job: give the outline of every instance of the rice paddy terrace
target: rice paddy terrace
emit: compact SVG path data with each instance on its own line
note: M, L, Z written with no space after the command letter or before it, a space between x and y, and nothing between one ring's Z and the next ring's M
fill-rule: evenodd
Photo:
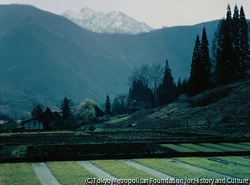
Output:
M157 131L103 132L75 132L71 131L59 132L48 132L10 133L0 134L1 143L0 148L0 184L47 184L103 184L119 184L123 183L138 184L167 184L172 182L179 183L193 184L198 183L208 184L231 183L249 184L250 174L250 142L245 138L233 138L229 139L221 136L180 132Z
M188 155L207 154L212 153L213 156L208 155L203 157L182 157L142 158L120 159L92 160L62 161L32 162L8 163L0 163L0 184L88 184L117 184L121 183L144 184L156 184L181 183L194 184L198 183L209 184L249 184L250 174L250 142L239 142L235 143L205 143L159 144L159 146L175 153ZM222 156L222 154L240 154L237 156Z

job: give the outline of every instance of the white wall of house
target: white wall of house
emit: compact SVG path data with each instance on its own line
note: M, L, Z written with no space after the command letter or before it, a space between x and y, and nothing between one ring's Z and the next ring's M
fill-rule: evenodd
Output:
M42 122L38 120L32 119L34 120L30 120L24 123L24 126L25 130L43 130L43 122Z

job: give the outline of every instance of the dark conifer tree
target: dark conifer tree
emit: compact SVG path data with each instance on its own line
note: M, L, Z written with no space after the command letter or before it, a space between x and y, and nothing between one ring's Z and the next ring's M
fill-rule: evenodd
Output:
M166 60L165 70L163 80L161 84L159 85L157 93L158 95L158 99L159 105L162 105L170 103L176 99L176 86L174 82L174 80L172 76L171 69L169 67L168 60Z
M182 85L181 78L179 78L177 84L176 91L177 89L178 97L181 93Z
M246 77L249 71L249 54L248 25L246 21L244 11L242 6L239 12L237 5L235 6L234 11L233 18L231 14L230 6L228 4L227 13L227 17L221 21L220 25L217 30L215 34L215 38L214 39L216 44L213 45L213 49L216 63L215 72L215 78L219 84L224 84L238 80Z
M211 65L209 53L209 45L206 34L206 30L204 26L202 33L202 38L200 43L199 39L199 36L197 36L192 59L190 77L189 81L190 89L190 95L193 96L206 90L210 88L211 88L211 75L212 77L211 70Z
M129 93L129 97L128 99L130 104L135 100L140 104L145 107L148 103L150 104L153 97L153 93L152 90L145 85L143 83L141 80L134 80L131 88Z
M234 53L232 38L232 18L230 6L228 4L227 11L227 17L221 21L220 26L217 28L221 29L216 32L220 33L218 35L217 41L216 64L215 71L216 79L217 83L221 84L225 84L230 82L232 77L231 78L232 64L232 56Z
M185 78L182 82L181 90L181 94L183 94L188 95L189 89L189 85L187 79Z
M206 33L206 30L204 26L202 34L201 47L200 51L201 53L201 65L202 63L201 74L203 83L203 87L202 85L201 90L206 90L210 88L211 88L211 75L212 77L211 68L211 64L209 52L209 45Z
M241 52L239 57L240 65L240 69L241 69L239 73L240 78L244 78L249 74L250 66L250 55L249 46L248 29L248 24L246 20L244 11L243 6L241 6L239 18L239 29L240 45L239 43L240 50Z
M201 92L200 85L202 84L202 80L201 73L199 70L201 70L202 67L201 62L201 45L200 40L198 34L197 36L193 53L192 61L191 65L191 69L189 81L190 90L189 94L192 96L193 96Z
M230 76L231 76L230 80L233 81L234 81L240 78L240 74L239 76L241 69L240 64L240 60L239 60L241 53L240 48L240 44L239 19L239 11L237 5L235 5L234 12L233 16L231 30L232 28L232 51L231 55L232 57L230 63Z
M62 119L64 120L68 120L70 119L72 115L71 112L71 108L72 102L73 101L69 100L66 96L62 101L61 107L60 107L62 115Z
M105 110L106 114L108 114L108 116L111 112L111 105L109 96L107 93L106 99Z
M188 95L189 92L188 87L188 83L186 78L182 81L181 81L180 77L177 84L177 92L178 96L182 94Z

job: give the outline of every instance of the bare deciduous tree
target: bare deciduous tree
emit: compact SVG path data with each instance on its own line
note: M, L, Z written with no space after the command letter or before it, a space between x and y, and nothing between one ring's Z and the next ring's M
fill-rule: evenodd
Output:
M157 89L159 86L161 84L164 73L164 68L160 63L156 63L156 62L150 65L146 64L143 64L140 68L136 68L132 71L132 75L129 78L129 84L131 87L134 81L138 81L140 80L143 84L145 86L151 89L153 95L147 97L150 97L150 102L152 107L154 106L155 102L156 95Z

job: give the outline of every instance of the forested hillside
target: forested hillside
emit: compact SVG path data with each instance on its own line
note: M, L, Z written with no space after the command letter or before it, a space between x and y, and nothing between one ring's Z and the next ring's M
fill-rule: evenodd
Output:
M0 28L1 84L1 111L10 115L15 114L12 112L30 112L32 102L38 101L47 105L56 105L63 97L67 96L77 104L88 98L93 99L97 104L104 103L107 92L112 100L116 94L125 93L130 89L127 84L129 75L134 67L143 64L149 64L153 62L160 62L163 66L167 58L169 61L169 65L172 71L175 82L180 78L189 77L192 54L195 36L199 33L203 26L206 26L209 43L212 42L214 32L217 26L218 21L209 22L192 26L182 26L162 29L152 32L135 35L113 34L100 34L91 32L83 29L63 17L43 11L31 6L21 5L0 5Z

